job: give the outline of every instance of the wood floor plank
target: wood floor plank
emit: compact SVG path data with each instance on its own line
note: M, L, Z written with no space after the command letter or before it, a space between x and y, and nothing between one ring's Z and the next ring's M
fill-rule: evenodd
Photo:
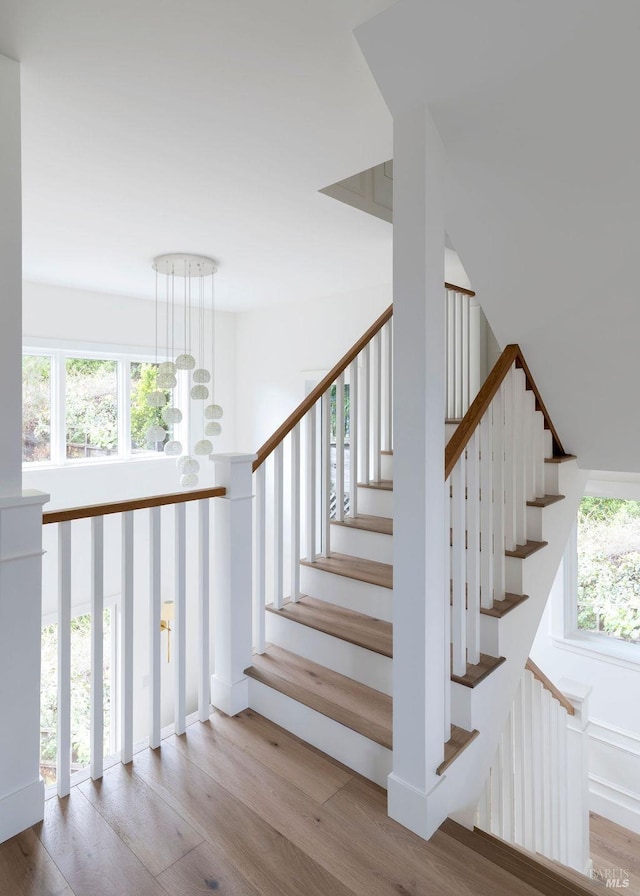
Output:
M517 896L539 896L536 891L482 857L469 850L460 851L459 844L453 842L441 832L437 832L428 843L390 818L386 811L386 793L373 783L354 779L332 798L327 804L349 828L362 830L370 840L379 861L401 862L415 882L412 892L423 893L440 878L441 892L473 893L477 896L494 896L497 892Z
M149 788L133 771L133 767L119 764L106 772L102 780L85 782L78 787L111 827L155 877L202 842L203 838Z
M392 657L393 636L391 623L304 595L297 602L287 601L280 611L268 605L267 610L301 624L388 657Z
M48 801L45 807L45 821L35 828L44 846L68 882L76 896L101 896L109 894L134 894L138 896L157 896L162 890L153 876L117 835L77 787L72 789L70 796L62 800L55 798Z
M29 829L0 845L0 893L9 896L73 896L71 889L33 830Z
M331 552L328 558L319 557L314 561L301 560L302 565L372 584L391 589L393 585L393 565L356 557L335 552Z
M236 716L229 717L221 713L214 713L209 720L213 728L273 771L287 779L314 800L322 804L351 780L352 775L327 759L323 754L313 752L297 738L282 729L277 727L249 708Z
M330 718L390 749L392 744L392 701L391 697L272 644L263 655L253 655L254 664L245 671L248 676L262 682Z
M208 840L217 844L233 867L263 896L327 896L349 896L349 890L328 870L321 866L254 808L265 802L273 806L280 804L280 790L289 786L312 819L320 808L298 790L221 736L207 723L190 726L185 736L164 741L161 756L152 750L141 754L136 763L137 773L164 798L170 797L187 810L188 820L206 831ZM238 794L250 797L253 790L253 798L239 799Z
M224 849L208 839L157 877L159 881L172 896L211 896L211 892L218 892L227 896L260 896L262 891L258 890L229 862Z
M360 514L356 517L347 517L343 520L332 520L332 525L340 526L350 528L392 536L393 534L393 519L391 518Z
M595 813L590 813L590 848L597 879L606 880L607 872L616 869L628 872L629 885L623 889L631 896L640 896L640 835L633 832Z

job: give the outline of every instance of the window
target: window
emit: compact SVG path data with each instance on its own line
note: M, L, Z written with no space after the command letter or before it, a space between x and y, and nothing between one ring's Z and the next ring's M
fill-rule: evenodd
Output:
M597 497L587 497L582 500L578 515L577 627L580 632L600 634L635 644L640 643L640 501Z
M23 462L49 461L51 457L51 356L27 354L23 355L22 366L23 396L22 430Z
M118 374L116 361L84 358L67 358L65 398L66 414L66 457L70 459L109 456L118 453Z
M152 452L162 452L164 444L172 437L172 427L165 425L162 414L162 409L149 407L147 403L147 395L156 389L155 381L157 365L143 362L130 362L130 416L131 454L138 454ZM147 430L154 425L162 426L168 433L163 442L149 444L147 437ZM170 402L171 392L165 392L168 404Z

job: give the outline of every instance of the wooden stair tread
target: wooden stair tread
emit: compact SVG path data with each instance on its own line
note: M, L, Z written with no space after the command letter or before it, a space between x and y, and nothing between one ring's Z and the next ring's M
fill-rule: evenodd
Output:
M313 562L306 560L300 560L302 565L391 589L393 585L393 565L333 552L327 558L319 557Z
M271 605L266 608L269 612L280 615L293 621L387 657L392 658L392 627L391 623L358 613L304 594L298 602L288 601L282 609L276 609Z
M565 495L556 495L550 494L527 502L527 506L532 507L538 507L543 508L551 505L565 499Z
M506 657L495 657L480 652L480 662L476 664L467 663L467 670L464 676L459 676L451 673L451 680L454 682L470 688L474 688L496 669L506 661Z
M514 551L505 550L505 556L521 559L525 559L543 548L547 546L548 542L544 541L535 541L529 540L523 545L517 545Z
M271 645L264 654L254 654L252 666L245 670L246 676L263 683L387 748L392 749L392 701L391 697L281 648Z
M393 480L381 480L379 481L369 481L368 483L358 482L358 487L362 488L366 488L389 491L393 490Z
M393 535L393 519L389 518L362 514L360 514L356 517L347 517L342 521L334 520L331 521L332 525L342 526L355 529L387 535Z
M489 608L485 608L481 607L481 614L497 618L502 618L509 612L523 602L528 599L528 595L506 593L503 600L494 600L493 607Z
M545 896L584 896L603 892L601 888L588 878L574 871L521 848L476 828L470 830L450 819L446 819L439 829L466 847L483 856Z
M577 456L572 454L567 454L563 455L554 456L549 458L545 458L545 463L554 464L558 464L578 459Z
M393 450L381 450L380 453L381 455L388 456L393 456Z
M479 734L479 730L468 731L455 725L451 725L451 736L444 746L444 760L436 769L436 774L441 775Z

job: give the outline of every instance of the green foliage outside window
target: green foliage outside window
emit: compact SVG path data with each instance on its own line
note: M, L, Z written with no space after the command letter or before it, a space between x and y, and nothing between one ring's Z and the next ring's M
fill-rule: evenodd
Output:
M640 642L640 501L588 497L581 502L578 517L578 629L599 632L634 643Z
M47 461L51 459L51 360L49 356L24 355L22 361L23 403L22 428L23 461L28 462Z
M168 429L162 418L162 409L149 407L147 400L148 394L156 389L155 379L156 375L156 365L151 363L133 362L131 366L131 448L134 453L149 450L155 450L162 451L164 442L153 445L148 444L146 434L151 425L158 425ZM168 400L171 393L166 392ZM168 435L165 442L171 437Z
M108 456L118 452L118 403L117 362L110 360L78 358L68 358L66 362L66 454L68 458Z

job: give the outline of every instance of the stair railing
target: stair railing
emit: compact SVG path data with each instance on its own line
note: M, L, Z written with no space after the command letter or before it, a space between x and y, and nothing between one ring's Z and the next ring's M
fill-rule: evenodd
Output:
M161 744L163 703L173 704L174 733L183 733L187 723L187 671L197 676L198 719L206 722L210 713L210 604L211 506L227 492L221 487L43 513L43 524L54 531L46 534L52 549L43 556L44 581L57 581L57 710L56 789L61 798L70 792L72 759L72 644L72 607L80 594L90 596L91 636L90 709L90 777L95 780L102 777L105 761L105 714L104 629L105 598L118 593L118 623L111 625L112 636L118 639L119 664L111 670L111 689L117 687L120 718L115 722L118 733L117 755L123 764L132 761L134 747L134 700L139 701L140 692L134 689L134 654L139 655L139 645L148 639L148 686L149 692L148 743L153 749ZM187 544L197 545L197 564L187 563ZM148 600L146 616L140 617L140 605ZM187 657L197 657L195 670L187 662ZM166 667L170 656L174 687ZM187 626L192 637L187 645ZM187 513L189 503L196 505Z
M586 733L588 714L586 698L572 695L571 699L557 688L532 661L528 660L513 701L477 811L476 826L509 842L569 866L585 874L589 868L588 767Z
M505 554L527 544L527 502L545 496L545 458L565 453L518 345L509 345L505 349L447 445L445 452L445 478L450 484L450 593L447 597L451 603L451 672L462 677L467 672L467 663L476 664L480 661L480 617L482 608L489 609L506 598Z
M476 292L445 282L446 295L445 306L445 329L446 333L445 352L446 378L446 419L451 420L461 419L468 409L470 402L480 389L482 378L482 328L487 326L481 307L475 298Z

